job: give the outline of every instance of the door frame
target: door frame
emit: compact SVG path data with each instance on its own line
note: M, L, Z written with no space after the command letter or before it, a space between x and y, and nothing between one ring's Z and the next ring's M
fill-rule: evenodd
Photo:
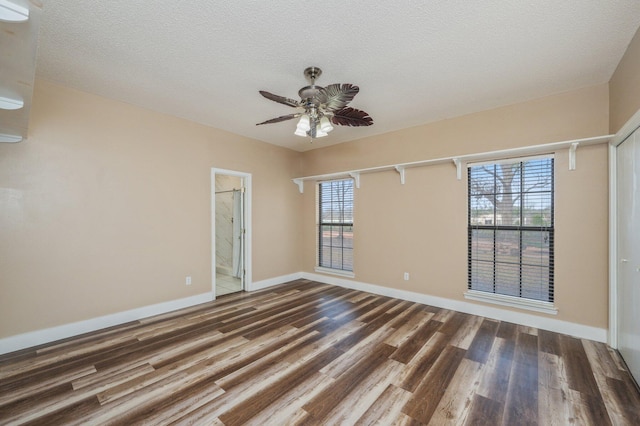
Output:
M215 181L216 175L225 175L238 177L242 178L244 190L244 206L243 211L244 215L243 219L245 226L244 243L243 247L244 269L243 289L247 291L252 291L252 262L251 258L252 246L252 211L251 207L252 191L252 175L249 173L213 167L211 170L211 260L212 285L212 300L216 300L216 226L215 213L216 209L215 190Z
M615 135L609 143L609 322L608 345L615 349L618 349L618 289L617 270L618 264L617 241L617 215L618 211L617 206L617 147L621 144L640 127L640 110L638 110Z

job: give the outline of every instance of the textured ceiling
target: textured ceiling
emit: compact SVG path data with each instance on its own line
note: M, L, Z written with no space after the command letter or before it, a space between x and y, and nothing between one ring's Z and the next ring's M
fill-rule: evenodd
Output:
M37 76L71 87L181 117L252 138L302 151L579 88L607 82L640 24L640 0L503 0L359 1L327 0L320 2L289 0L265 1L217 1L45 0L40 35ZM328 136L310 144L308 139L294 136L295 120L258 127L254 124L295 110L260 97L258 89L297 99L297 91L306 84L302 71L311 64L324 70L316 84L351 83L360 86L360 92L349 106L367 111L374 119L374 126L357 128L338 127Z

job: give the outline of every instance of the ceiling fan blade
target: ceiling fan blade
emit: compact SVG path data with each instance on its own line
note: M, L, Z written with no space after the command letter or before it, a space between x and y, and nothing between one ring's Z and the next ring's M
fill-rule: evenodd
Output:
M364 111L356 109L350 107L346 107L334 112L331 118L332 123L339 125L356 127L359 126L369 126L373 124L373 119Z
M345 107L358 94L359 90L358 86L346 83L348 84L332 84L324 88L321 88L319 92L315 97L324 108L326 111L336 111Z
M286 105L293 107L299 107L300 103L297 101L292 99L277 95L271 93L266 91L259 91L260 94L264 97L270 100Z
M300 117L303 113L294 113L296 114L291 114L275 118L259 123L255 124L257 125L270 124L285 121L296 118Z

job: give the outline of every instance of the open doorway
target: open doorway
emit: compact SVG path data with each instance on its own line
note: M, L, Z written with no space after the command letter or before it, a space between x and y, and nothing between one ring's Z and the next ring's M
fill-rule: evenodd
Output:
M248 207L250 175L233 171L218 169L212 169L212 259L213 293L214 297L242 291L247 288L249 264L247 257L250 233L248 233L249 215Z

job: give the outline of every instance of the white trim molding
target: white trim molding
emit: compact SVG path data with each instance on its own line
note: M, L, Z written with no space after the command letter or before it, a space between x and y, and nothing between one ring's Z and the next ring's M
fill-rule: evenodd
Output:
M552 303L505 295L497 294L474 290L469 290L464 293L464 297L468 299L510 307L534 311L548 314L557 315L557 309Z
M244 236L243 259L243 268L244 272L243 289L250 289L252 286L252 174L243 172L212 167L211 170L211 243L212 253L211 251L212 291L214 300L216 296L216 231L215 214L216 208L215 185L215 178L217 174L222 175L226 175L238 177L242 179L244 191Z
M0 339L0 355L11 352L40 345L126 323L213 301L214 297L212 291L190 297L169 301L94 318L40 330L33 331ZM302 278L302 272L280 276L251 283L246 291L256 291Z
M425 304L437 307L499 320L556 332L605 343L607 339L607 329L595 327L559 320L554 318L519 312L463 301L445 298L404 290L395 289L387 287L350 280L304 272L301 278L319 282L404 300Z
M324 274L334 275L349 278L355 278L355 274L353 272L349 271L341 270L317 266L313 269L317 272Z
M251 284L247 291L256 291L264 289L292 281L297 280L302 278L302 272L292 273L293 274L284 275L267 279L251 283Z
M609 330L608 343L612 348L617 349L618 343L618 303L617 270L618 266L617 259L617 146L611 144L609 147Z
M75 336L128 322L134 321L212 301L212 293L204 293L198 295L141 307L121 312L49 328L25 333L0 339L0 354L3 354Z
M617 174L617 147L621 144L640 127L640 110L638 110L624 125L614 136L609 143L609 332L608 343L612 348L617 349L618 343L618 285L617 272L618 264L617 241Z
M337 277L304 272L297 272L251 283L247 291L257 291L300 279L304 279L424 304L518 324L557 332L606 343L608 330L550 318L472 303L355 281ZM185 298L142 307L126 311L45 329L25 333L0 339L0 355L11 352L52 342L113 326L154 316L212 301L213 293L204 293Z

